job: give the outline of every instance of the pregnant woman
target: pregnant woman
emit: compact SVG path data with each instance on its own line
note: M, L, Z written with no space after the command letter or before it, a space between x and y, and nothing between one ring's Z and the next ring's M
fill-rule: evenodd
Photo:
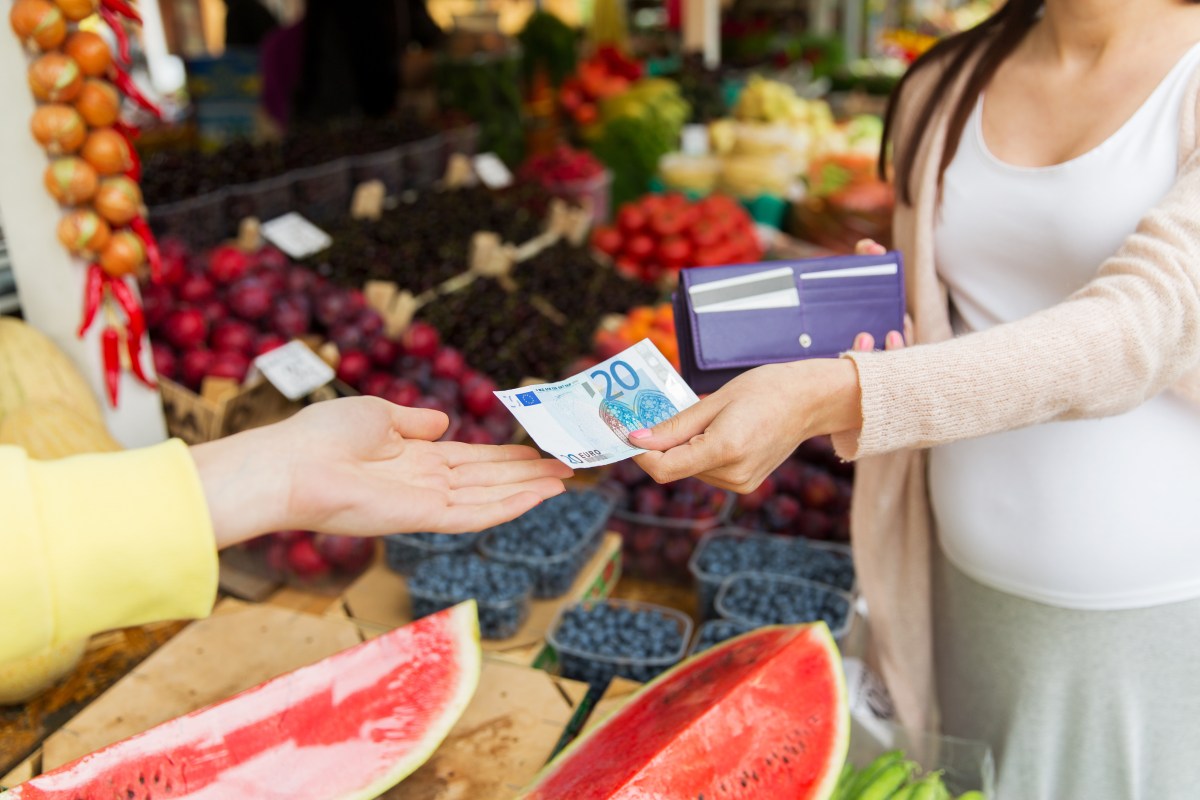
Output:
M862 589L869 604L873 653L906 725L989 741L998 757L1000 800L1194 798L1200 785L1200 672L1193 666L1200 636L1200 56L1200 5L1180 0L1010 0L982 26L943 42L912 67L892 101L887 131L898 198L894 234L908 266L911 347L893 333L886 350L754 369L655 430L634 432L642 466L659 481L694 475L740 492L752 489L805 438L831 432L840 455L858 461L851 529Z

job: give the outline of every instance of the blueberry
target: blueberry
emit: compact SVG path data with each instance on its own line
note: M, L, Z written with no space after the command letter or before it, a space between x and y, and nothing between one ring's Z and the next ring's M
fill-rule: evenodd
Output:
M460 534L414 533L412 534L398 534L384 537L386 560L392 570L403 575L410 575L420 561L441 553L466 552L474 548L481 536L477 533Z
M684 645L680 623L674 618L651 607L628 608L614 603L582 603L565 610L551 637L559 651L561 671L564 676L604 687L615 674L643 682L652 678L678 660Z
M514 635L528 616L532 576L522 568L486 561L475 554L441 554L420 562L413 571L408 583L413 618L419 618L473 597L478 602L481 634L484 638L499 639Z
M481 542L481 550L487 557L500 562L523 565L534 574L534 597L551 598L566 594L579 572L598 547L611 509L609 501L597 492L569 492L550 499L519 518L491 529Z

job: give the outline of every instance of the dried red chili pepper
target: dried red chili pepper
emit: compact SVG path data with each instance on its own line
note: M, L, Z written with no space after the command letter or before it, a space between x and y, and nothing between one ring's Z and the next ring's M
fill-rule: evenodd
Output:
M142 24L142 19L138 11L123 0L102 0L101 5L129 19L138 24Z
M119 354L120 338L118 331L111 324L106 326L101 336L102 353L105 383L110 404L113 408L117 407L120 375L120 358Z
M140 106L160 119L164 118L161 110L143 95L127 72L114 63L112 67L111 78L118 89Z
M126 64L131 63L131 56L128 36L120 16L105 4L100 4L98 12L111 29L117 41L119 59Z
M140 138L141 130L138 126L127 123L123 120L117 119L112 126L115 130L122 134L128 141L132 142Z
M94 321L102 300L103 292L107 277L100 265L96 263L91 263L88 268L84 290L84 302L83 317L77 333L78 338L83 337Z
M132 139L123 131L116 129L128 145L127 149L130 159L130 166L125 175L135 182L140 183L142 172L142 165L139 153L134 146Z
M157 383L147 376L143 368L141 361L141 335L135 335L131 329L127 334L126 339L127 350L129 357L131 370L135 377L143 384L151 389L158 389Z
M143 217L135 217L129 224L130 229L142 240L150 267L151 279L153 283L160 283L162 278L162 261L159 247L156 238Z
M138 299L125 282L123 278L110 278L108 282L109 289L119 306L126 315L129 323L129 330L132 335L139 338L145 331L144 315Z

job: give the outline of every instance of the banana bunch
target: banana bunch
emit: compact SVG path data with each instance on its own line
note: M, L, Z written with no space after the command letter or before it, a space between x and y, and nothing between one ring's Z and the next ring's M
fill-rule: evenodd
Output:
M733 111L735 118L745 122L785 123L791 125L805 125L822 122L827 118L832 121L828 104L821 100L810 100L800 97L790 85L753 74L740 94Z
M845 765L830 800L955 800L942 782L940 771L918 776L918 765L905 759L901 751L889 751L862 770L856 770L849 762ZM956 800L987 800L979 791L971 791L959 796Z

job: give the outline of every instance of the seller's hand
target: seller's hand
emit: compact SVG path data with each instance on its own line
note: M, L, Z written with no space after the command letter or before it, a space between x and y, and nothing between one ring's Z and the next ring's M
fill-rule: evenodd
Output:
M534 449L517 446L486 446L436 441L447 429L448 419L442 412L401 407L378 398L362 397L316 403L286 421L191 448L208 501L219 547L275 530L302 529L336 534L371 535L424 531L453 533L479 530L514 518L564 490L562 481L573 472L556 460L542 459Z
M635 461L660 484L694 475L715 486L743 493L753 491L768 475L784 462L801 442L816 435L855 429L861 425L860 394L855 366L847 359L813 359L799 362L762 366L744 373L693 406L652 429L633 432L630 436L633 445L653 451L636 456Z

